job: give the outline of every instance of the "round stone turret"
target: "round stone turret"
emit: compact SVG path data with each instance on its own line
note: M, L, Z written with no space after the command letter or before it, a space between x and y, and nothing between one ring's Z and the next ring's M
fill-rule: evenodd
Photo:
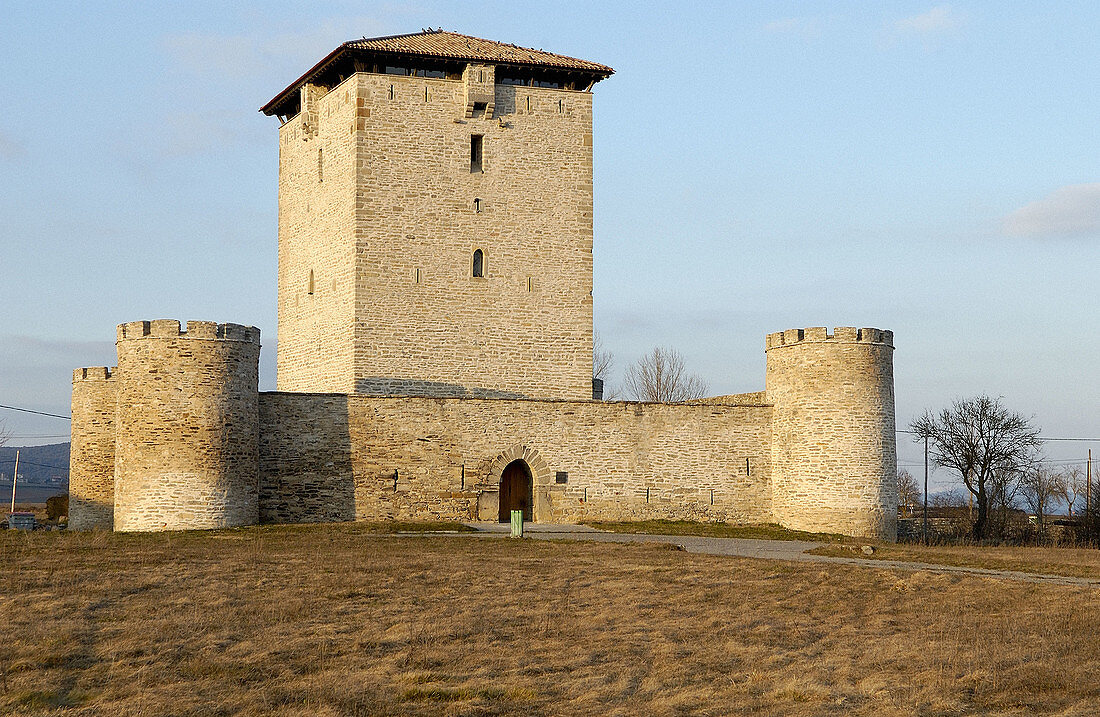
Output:
M110 530L113 526L114 494L116 392L117 386L114 369L106 367L77 368L73 375L69 495L69 529L86 530L100 528Z
M870 328L837 327L831 335L824 327L788 330L766 336L766 399L774 405L772 435L772 508L777 522L789 528L811 531L832 532L890 540L896 539L897 471L892 357L893 332Z
M177 320L153 320L119 324L117 331L118 367L116 377L118 398L114 525L117 531L141 531L214 528L246 525L258 523L258 381L259 329L240 325L190 321L183 332Z

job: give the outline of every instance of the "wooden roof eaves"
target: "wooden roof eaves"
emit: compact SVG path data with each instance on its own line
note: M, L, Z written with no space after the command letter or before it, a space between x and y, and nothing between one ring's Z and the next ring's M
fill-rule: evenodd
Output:
M445 55L435 55L384 50L358 48L353 46L354 40L342 44L335 49L262 107L258 110L268 116L276 114L278 107L282 104L312 77L320 73L344 54L366 56L404 58L412 59L419 58L430 58L446 62L458 63L479 62L496 65L536 70L543 68L552 71L589 76L593 79L593 84L614 74L614 70L610 68L605 71L555 65L548 63L529 63L513 60L494 62L483 60Z
M348 43L343 43L321 60L262 107L258 110L268 116L275 114L276 108L295 92L313 76L324 69L346 51Z

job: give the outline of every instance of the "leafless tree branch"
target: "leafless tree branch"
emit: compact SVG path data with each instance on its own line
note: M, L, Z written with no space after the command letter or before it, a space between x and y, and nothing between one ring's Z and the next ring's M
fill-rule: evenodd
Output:
M626 388L634 399L641 401L668 403L685 401L704 397L709 389L707 383L697 375L687 373L682 355L670 348L657 347L628 368L625 377Z

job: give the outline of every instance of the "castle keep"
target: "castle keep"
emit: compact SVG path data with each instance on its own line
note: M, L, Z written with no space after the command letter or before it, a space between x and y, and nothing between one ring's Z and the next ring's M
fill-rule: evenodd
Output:
M289 522L422 518L496 521L515 509L540 522L666 518L780 523L792 528L894 538L897 503L891 332L868 328L792 329L767 336L765 391L677 404L605 402L592 373L592 87L614 71L597 63L441 31L345 42L261 109L279 120L279 239L277 392L258 392L259 330L234 324L164 320L130 322L117 329L118 367L79 368L74 374L69 524L75 529L162 530Z

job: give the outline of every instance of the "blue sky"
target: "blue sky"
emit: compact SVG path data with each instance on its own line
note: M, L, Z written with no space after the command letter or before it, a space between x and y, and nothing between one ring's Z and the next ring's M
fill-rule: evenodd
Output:
M715 3L533 2L254 3L33 3L8 0L0 30L0 65L6 73L5 109L0 122L0 403L67 414L72 367L112 363L115 323L167 316L241 322L261 326L264 338L263 386L274 386L277 122L256 109L343 40L437 27L596 60L618 71L596 87L596 326L621 369L656 343L678 348L715 393L757 390L763 387L763 336L772 330L815 325L877 326L894 330L898 427L923 410L984 391L1035 419L1049 436L1100 436L1097 313L1100 282L1099 47L1100 9L1094 3L776 2ZM51 442L67 423L0 411L18 443ZM1088 445L1066 443L1049 449L1055 460L1077 459ZM903 443L901 463L915 462L919 453Z

